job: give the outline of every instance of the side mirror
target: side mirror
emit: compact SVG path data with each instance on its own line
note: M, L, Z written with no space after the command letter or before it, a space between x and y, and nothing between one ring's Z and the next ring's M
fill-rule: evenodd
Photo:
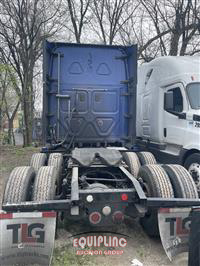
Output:
M173 96L173 92L171 91L169 91L165 93L164 96L164 109L167 111L173 111L174 107Z

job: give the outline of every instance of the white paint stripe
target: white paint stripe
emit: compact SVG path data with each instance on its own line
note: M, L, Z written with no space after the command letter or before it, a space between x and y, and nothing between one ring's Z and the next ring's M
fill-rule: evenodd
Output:
M175 213L176 212L180 213L181 212L190 212L191 210L191 208L171 208L169 209L170 213Z
M26 212L22 213L24 212L21 212L17 213L13 213L13 218L41 218L42 216L42 212L31 212L27 213L29 212Z

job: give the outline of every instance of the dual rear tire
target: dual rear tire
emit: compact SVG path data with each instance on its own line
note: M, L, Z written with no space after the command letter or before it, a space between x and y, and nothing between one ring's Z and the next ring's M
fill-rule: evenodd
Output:
M27 201L40 201L53 200L56 194L56 187L57 171L55 167L51 166L41 166L36 176L33 167L18 167L14 168L10 175L6 185L3 197L3 202L4 204L8 203L12 204L13 203L19 203Z
M164 170L160 165L146 165L142 167L141 167L139 172L138 175L141 180L143 189L147 197L172 198L174 197L174 193L172 185L169 178L167 174ZM140 219L140 222L144 230L149 236L153 237L157 237L159 234L158 222L157 213L157 209L155 209L149 208L145 216Z
M128 167L128 169L133 176L137 177L139 170L141 166L139 159L136 153L134 152L124 152L123 155L123 159Z
M62 175L63 159L63 155L60 153L51 153L48 160L48 166L52 166L56 168L57 174L56 173L57 179L56 177L57 186L57 190L59 191L61 190L62 180Z
M3 197L3 203L18 203L31 200L31 189L30 189L34 181L35 176L35 172L33 168L31 167L23 166L25 167L18 167L14 168L9 177L6 184Z
M41 167L45 165L47 161L47 157L45 153L37 153L33 154L30 162L30 166L34 168L35 172L39 172L38 171L40 168Z
M123 154L123 158L128 167L131 174L138 179L141 184L144 191L147 197L170 198L188 198L193 199L198 198L197 188L191 176L188 172L183 166L177 165L158 165L155 158L153 154L149 152L141 152L137 153L131 152L126 152ZM145 215L145 216L140 219L140 223L148 235L152 237L157 237L159 234L157 210L150 207Z
M56 167L52 166L44 166L40 168L35 178L32 194L32 200L37 202L38 201L42 201L53 200L55 197L56 193L57 181L58 175Z
M147 197L172 198L187 198L194 199L198 197L197 189L193 180L191 176L185 168L179 165L147 165L140 168L138 175L141 180L142 185ZM159 236L158 219L157 214L157 210L150 208L149 209L143 218L140 219L140 223L148 235L152 237L156 237Z
M57 188L59 183L62 170L63 159L62 154L58 153L54 153L50 154L48 162L48 166L44 166L47 164L47 158L46 154L42 153L35 153L32 157L30 162L30 166L26 166L18 167L14 168L9 177L6 184L3 197L3 203L18 203L28 201L42 201L51 200L55 198Z
M137 154L141 165L156 164L157 164L157 162L154 156L151 152L138 152Z
M139 171L140 167L144 165L155 164L157 164L156 160L153 154L149 152L137 152L139 153L131 152L124 152L123 154L123 158L131 174L137 178Z
M183 166L179 165L173 165L169 164L171 165L162 165L163 169L165 170L169 177L172 184L174 190L174 194L175 198L198 198L198 194L196 186L194 181L192 177L189 173Z

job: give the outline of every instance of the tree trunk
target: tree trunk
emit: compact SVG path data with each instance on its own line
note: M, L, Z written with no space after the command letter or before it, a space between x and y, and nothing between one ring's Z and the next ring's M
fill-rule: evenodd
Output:
M173 32L172 35L172 37L170 45L170 50L169 55L173 56L177 56L178 54L179 43L180 35L179 33Z
M11 131L12 135L12 142L13 146L16 146L15 137L14 132L12 127L12 133Z
M0 132L2 129L2 109L0 107Z
M15 141L13 129L13 121L15 117L20 104L20 102L19 100L10 118L8 110L7 111L8 127L8 144L11 144L15 145Z
M8 144L12 144L12 138L13 124L13 120L12 119L8 119Z
M24 130L25 128L24 137L24 146L28 146L32 144L32 117L31 108L32 110L30 102L26 101L24 103L23 109L24 107L23 111L24 115Z
M24 146L30 146L32 143L32 125L34 108L33 93L32 82L33 78L31 74L30 73L30 69L29 67L29 72L25 75L23 87L22 92L23 90L23 103L22 107L24 116Z

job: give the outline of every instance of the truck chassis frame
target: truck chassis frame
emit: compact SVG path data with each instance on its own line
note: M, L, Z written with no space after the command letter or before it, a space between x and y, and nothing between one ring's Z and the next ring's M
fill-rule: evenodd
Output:
M157 209L162 208L191 207L196 206L200 206L200 199L171 198L147 197L139 181L123 166L119 166L119 169L125 174L128 179L132 182L133 188L123 189L104 189L103 191L100 189L95 189L95 191L88 189L79 189L78 181L79 165L73 165L72 168L71 191L71 199L58 199L50 200L43 202L36 202L30 201L18 203L7 203L2 205L2 209L7 212L14 212L18 211L22 212L37 211L68 211L75 207L76 211L75 215L79 215L78 209L83 206L85 200L88 195L94 196L99 195L103 204L105 201L106 196L115 192L116 198L122 193L126 193L128 196L128 202L134 204L134 205L142 217L146 213L148 208L155 208ZM105 165L99 165L97 166L105 167Z

